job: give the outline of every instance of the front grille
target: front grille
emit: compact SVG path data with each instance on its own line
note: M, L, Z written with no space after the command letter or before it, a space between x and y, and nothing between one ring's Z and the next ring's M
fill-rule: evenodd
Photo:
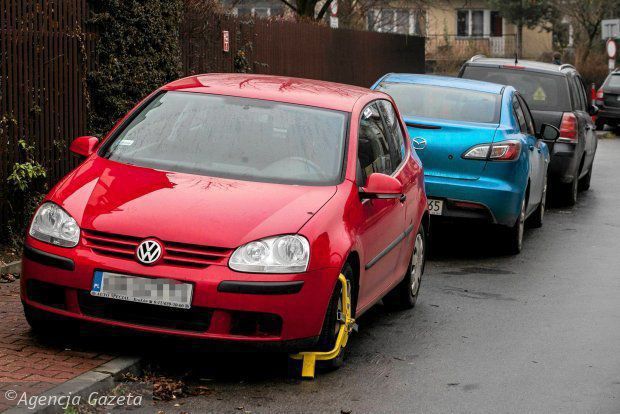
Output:
M208 331L213 310L194 307L190 309L181 309L119 300L92 296L88 291L78 291L78 301L81 312L86 315L103 319L134 324L138 325L194 332L203 332Z
M172 265L199 268L204 268L210 265L217 264L225 264L227 259L231 253L232 249L218 247L197 245L166 241L162 241L165 253L162 259L164 263ZM82 234L85 244L94 252L98 254L133 260L137 246L144 239L136 237L113 234L90 230L83 230Z

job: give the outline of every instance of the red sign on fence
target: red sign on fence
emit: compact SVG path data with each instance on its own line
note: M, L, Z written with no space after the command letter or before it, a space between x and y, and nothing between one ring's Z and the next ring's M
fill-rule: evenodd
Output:
M230 44L229 31L224 31L226 30L222 31L222 48L223 52L229 52L230 50Z

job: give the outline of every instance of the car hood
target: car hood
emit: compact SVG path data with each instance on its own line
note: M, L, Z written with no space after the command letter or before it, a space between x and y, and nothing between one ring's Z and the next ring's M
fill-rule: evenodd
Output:
M296 233L337 191L337 186L302 186L242 181L162 171L123 164L97 157L88 159L61 182L50 194L50 200L60 205L75 218L81 228L142 238L154 237L167 241L232 248L253 240L277 234Z

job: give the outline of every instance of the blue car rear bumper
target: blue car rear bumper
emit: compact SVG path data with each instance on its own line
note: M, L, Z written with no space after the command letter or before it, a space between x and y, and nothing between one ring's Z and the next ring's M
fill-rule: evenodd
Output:
M524 194L522 187L496 178L482 177L476 180L468 180L445 177L425 176L425 182L427 197L444 200L444 216L452 217L485 219L494 223L509 226L514 225L518 217ZM478 204L487 208L473 209L463 208L458 202L466 202Z

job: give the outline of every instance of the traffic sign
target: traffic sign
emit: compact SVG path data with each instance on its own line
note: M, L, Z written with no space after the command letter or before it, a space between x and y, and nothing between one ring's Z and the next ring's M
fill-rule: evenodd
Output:
M616 43L614 39L608 38L606 44L606 50L609 58L611 59L615 59L617 51L617 47Z
M615 38L620 37L620 19L605 19L607 20L602 20L601 25L601 32L603 40L611 38Z

